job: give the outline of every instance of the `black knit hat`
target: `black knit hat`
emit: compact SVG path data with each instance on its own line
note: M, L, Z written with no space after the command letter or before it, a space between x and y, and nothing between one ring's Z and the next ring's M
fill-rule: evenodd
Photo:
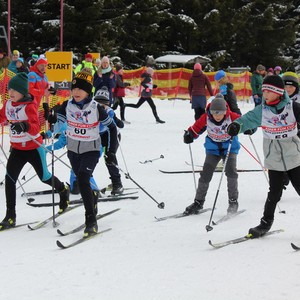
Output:
M121 63L117 63L115 66L115 68L117 72L122 69L123 69L123 68Z
M12 89L22 94L23 95L27 95L28 93L29 86L28 79L28 75L24 72L19 72L21 73L17 73L14 77L12 77L8 83L8 89Z
M109 92L107 87L105 86L102 87L102 88L97 91L94 97L94 101L95 100L99 103L101 104L108 105L110 104L109 96Z
M218 93L219 94L216 94L214 99L212 101L209 108L211 114L226 114L227 109L226 102L222 94Z
M262 91L267 90L272 92L280 96L282 96L284 93L284 83L281 77L277 75L271 75L264 78L262 86Z
M85 68L83 69L75 75L75 78L73 79L71 89L77 88L81 89L85 91L89 94L91 94L93 87L93 77L92 72L89 68Z

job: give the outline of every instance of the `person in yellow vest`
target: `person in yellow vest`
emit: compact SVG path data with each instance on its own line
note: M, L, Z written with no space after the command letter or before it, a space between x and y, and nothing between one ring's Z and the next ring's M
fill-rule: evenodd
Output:
M86 54L85 55L85 59L75 68L74 73L76 74L82 70L82 69L87 68L88 68L92 70L92 71L93 76L96 71L97 71L97 67L93 64L93 58L92 54L88 53Z

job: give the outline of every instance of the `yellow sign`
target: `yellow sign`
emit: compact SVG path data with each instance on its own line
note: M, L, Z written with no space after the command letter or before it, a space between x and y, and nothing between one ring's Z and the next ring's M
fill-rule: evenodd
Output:
M46 73L47 77L49 81L58 82L71 82L72 80L72 63L73 59L72 56L72 52L46 52L46 57L48 61L48 63Z

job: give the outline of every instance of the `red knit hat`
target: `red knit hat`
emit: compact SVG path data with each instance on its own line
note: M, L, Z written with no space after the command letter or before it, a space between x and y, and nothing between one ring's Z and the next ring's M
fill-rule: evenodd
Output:
M86 54L85 55L85 59L93 59L93 58L92 54L88 53Z
M47 59L42 57L40 57L35 64L35 66L37 66L41 64L46 64L47 66L48 62Z
M202 70L202 67L200 63L196 63L194 66L194 70Z

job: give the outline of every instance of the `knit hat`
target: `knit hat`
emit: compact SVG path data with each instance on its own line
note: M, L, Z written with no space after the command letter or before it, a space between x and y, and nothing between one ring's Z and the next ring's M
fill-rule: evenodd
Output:
M8 83L8 89L12 89L22 94L23 95L27 95L29 87L28 78L27 74L24 72L19 72L21 73L17 73L14 77L12 77Z
M32 54L32 59L36 59L37 60L38 59L38 55L36 54Z
M19 57L20 54L21 53L17 50L13 50L13 55L18 55Z
M280 66L276 66L274 69L274 71L282 71L282 68Z
M262 91L267 90L272 92L280 96L282 96L284 93L284 83L281 77L277 75L271 75L264 78L262 86Z
M47 59L43 57L41 57L36 61L35 66L42 64L46 64L47 66L48 62Z
M291 85L297 88L299 87L299 80L297 74L293 72L285 72L282 77L282 81L283 80L285 85Z
M227 109L226 102L222 94L218 93L219 94L216 94L214 99L212 101L209 108L211 114L226 114Z
M24 63L24 59L20 57L15 61L20 61L23 65Z
M94 100L95 100L99 103L101 104L108 105L110 104L109 96L109 92L107 87L105 86L102 87L102 88L97 91L95 97L94 95Z
M0 54L5 54L4 50L1 48L0 49Z
M269 72L274 73L274 69L272 68L270 68L266 71Z
M85 55L85 59L93 59L93 58L92 54L88 53L86 54Z
M116 71L118 72L119 70L123 69L122 65L119 63L118 62L115 66Z
M258 64L256 68L256 70L261 71L265 71L266 70L265 66L261 65L263 64Z
M200 63L196 63L194 66L194 70L202 70L202 65Z
M72 91L74 88L78 88L81 89L85 91L89 94L91 94L93 87L93 79L92 70L88 68L84 68L79 72L78 72L72 82L71 89Z
M214 77L215 81L219 81L221 79L226 76L226 73L222 70L221 70L217 72Z

